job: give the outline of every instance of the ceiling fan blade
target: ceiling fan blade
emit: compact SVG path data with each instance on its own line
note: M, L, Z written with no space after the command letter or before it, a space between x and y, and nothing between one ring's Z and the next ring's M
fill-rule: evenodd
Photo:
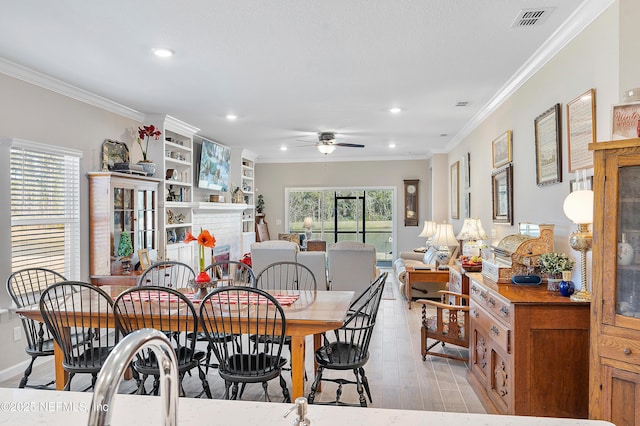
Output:
M331 145L343 147L364 148L366 146L361 144L343 143L334 143Z

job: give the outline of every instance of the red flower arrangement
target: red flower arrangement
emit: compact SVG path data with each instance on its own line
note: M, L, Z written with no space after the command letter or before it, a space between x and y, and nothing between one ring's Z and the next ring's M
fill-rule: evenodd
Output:
M214 248L216 243L215 237L207 230L202 231L202 228L200 233L196 238L191 232L187 232L184 243L189 243L193 241L197 241L199 245L199 265L200 273L196 278L196 282L210 282L211 278L205 271L205 255L204 247Z
M149 139L153 136L157 141L162 133L160 130L156 129L154 125L149 125L151 126L146 126L138 127L138 139L137 141L141 149L143 156L143 160L146 161L148 160L147 156ZM146 143L143 149L142 142L143 139L146 139Z

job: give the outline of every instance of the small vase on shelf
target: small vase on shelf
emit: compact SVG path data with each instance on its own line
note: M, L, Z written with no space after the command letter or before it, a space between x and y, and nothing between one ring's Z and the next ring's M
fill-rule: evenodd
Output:
M575 290L575 286L571 279L571 271L563 271L563 276L562 281L558 284L558 288L562 296L567 297L571 296Z
M547 278L547 290L550 291L558 291L558 284L563 280L560 278L556 278L555 276L551 275Z
M633 262L634 256L634 250L632 246L626 240L626 234L622 232L621 236L621 240L617 246L617 261L618 265L624 266L629 265Z

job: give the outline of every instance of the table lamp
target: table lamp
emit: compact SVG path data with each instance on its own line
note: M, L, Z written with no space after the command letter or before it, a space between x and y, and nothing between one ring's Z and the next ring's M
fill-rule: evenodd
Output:
M455 237L452 224L444 223L437 225L436 231L433 237L431 244L438 248L438 253L436 256L436 265L438 269L446 269L451 257L451 253L450 246L457 246L458 242Z
M585 189L572 192L565 198L563 205L563 209L566 216L573 222L578 225L578 230L569 235L569 245L575 250L581 252L581 287L580 291L570 296L572 301L587 302L591 301L591 295L587 288L587 269L586 260L587 253L592 247L592 234L589 226L593 221L593 208L594 194L592 190Z
M480 256L480 245L477 240L484 240L489 238L482 226L480 218L468 218L464 220L462 229L456 237L457 239L462 241L462 255L467 256Z
M420 234L419 233L419 237L426 238L426 242L425 245L428 249L432 244L432 238L435 233L436 229L436 223L432 221L424 221L424 226Z
M305 240L308 241L311 239L312 235L313 221L312 217L305 217L303 223L303 227L305 230Z

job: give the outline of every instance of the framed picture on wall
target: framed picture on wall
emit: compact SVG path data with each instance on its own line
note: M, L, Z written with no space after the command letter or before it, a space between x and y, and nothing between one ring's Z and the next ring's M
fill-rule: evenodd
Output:
M588 150L588 143L596 143L595 136L596 132L595 123L595 89L590 89L567 104L567 136L569 163L569 173L582 169L593 168L593 153Z
M492 142L492 160L493 168L498 168L512 161L512 132L508 130L497 138Z
M513 168L512 164L510 164L492 173L492 193L493 221L495 223L513 225Z
M561 108L559 103L544 112L534 120L535 136L536 166L536 177L538 186L543 186L562 182L561 131Z
M617 105L613 105L612 110L612 140L616 140L634 138L640 137L640 102L633 103L630 103Z
M457 161L450 166L451 197L451 215L452 219L460 219L460 182L459 178L460 174L460 162Z

